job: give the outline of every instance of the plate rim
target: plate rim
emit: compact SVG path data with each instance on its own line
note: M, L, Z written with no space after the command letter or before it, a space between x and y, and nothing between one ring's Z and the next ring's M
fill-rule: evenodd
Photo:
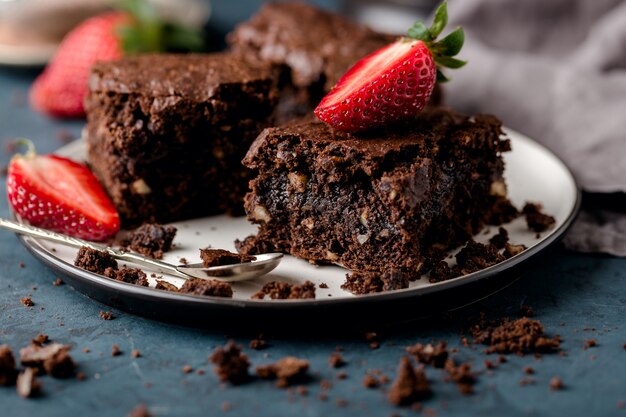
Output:
M360 295L354 297L284 300L272 300L238 299L175 293L118 281L78 268L58 257L44 248L34 238L18 235L20 242L41 262L64 275L82 279L88 284L97 286L119 294L130 293L135 296L146 297L157 301L186 302L197 305L233 308L249 308L269 310L282 309L306 309L319 307L343 305L349 306L369 301L377 301L386 302L424 296L449 290L493 277L513 269L530 260L561 240L576 218L580 210L582 199L582 190L577 179L568 165L548 148L529 137L512 129L504 128L505 133L511 133L539 148L557 161L572 181L575 189L574 203L571 210L561 225L554 229L538 243L523 252L495 265L470 274L422 287L410 288ZM82 145L80 138L55 151L77 148ZM82 294L89 296L88 292L77 290Z

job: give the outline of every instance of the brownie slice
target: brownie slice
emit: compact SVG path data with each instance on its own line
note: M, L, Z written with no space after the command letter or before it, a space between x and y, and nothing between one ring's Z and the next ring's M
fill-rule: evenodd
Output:
M286 121L295 115L304 115L310 112L346 71L360 59L396 40L397 36L379 33L337 14L301 2L278 2L266 4L249 20L239 25L228 37L228 43L232 49L245 55L249 58L272 64L279 76L281 91L280 102L277 109L277 117L279 121ZM430 102L434 103L440 101L440 92L438 88Z
M500 153L510 149L509 140L502 138L501 124L494 116L482 115L469 117L444 109L433 109L423 112L410 124L360 137L337 131L318 121L301 120L279 127L266 129L256 140L244 160L245 165L258 171L245 200L246 211L249 219L260 226L258 234L238 243L241 252L252 254L259 249L285 252L315 262L340 264L355 271L380 271L397 270L407 273L413 278L426 268L428 257L463 243L483 227L483 220L493 206L492 192L506 190L502 174L504 166Z
M164 222L224 212L241 213L242 200L250 175L240 162L252 142L263 128L267 127L276 102L274 75L267 65L251 62L230 52L201 55L139 55L126 57L116 61L99 63L92 68L89 86L90 91L86 100L87 122L85 134L89 164L112 198L126 226L147 222Z

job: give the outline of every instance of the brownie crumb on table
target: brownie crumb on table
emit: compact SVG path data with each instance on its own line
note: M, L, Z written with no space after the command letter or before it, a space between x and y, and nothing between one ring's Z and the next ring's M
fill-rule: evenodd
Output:
M331 368L339 368L347 364L346 363L346 362L341 354L337 352L333 352L329 357L328 361Z
M122 355L123 352L121 350L118 344L113 344L111 348L111 356L113 357Z
M41 389L41 384L37 377L37 372L35 368L28 367L18 374L16 381L16 387L18 395L24 398L31 398L36 396L40 393Z
M15 361L12 351L8 345L0 345L0 386L6 386L13 385L16 376Z
M366 375L363 379L362 384L363 382L364 387L369 388L376 388L380 385L380 381L374 376L370 375Z
M280 388L284 388L289 386L304 379L309 368L309 362L306 360L291 356L287 356L279 360L272 364L260 366L256 367L256 372L259 377L263 379L277 379L276 386Z
M412 346L405 348L407 352L415 356L420 363L427 364L437 368L443 368L448 358L449 354L447 347L447 343L442 341L435 345L431 344L427 344L425 345L418 343Z
M193 367L191 365L187 364L183 366L182 371L183 373L188 374L192 372L193 372Z
M23 305L27 307L31 307L35 305L30 296L28 296L20 299L20 301Z
M154 223L147 223L132 231L124 240L122 245L145 256L156 259L162 259L165 252L169 251L172 247L172 243L178 230L172 226L165 226Z
M205 268L226 265L250 262L256 260L256 257L248 255L236 253L221 249L216 249L207 248L203 249L200 249L200 257Z
M398 367L396 378L388 393L388 399L390 403L399 406L410 405L422 399L427 398L431 395L430 385L426 377L423 367L415 368L407 356L403 356Z
M107 321L115 319L114 318L114 316L112 312L110 311L100 311L99 313L99 317L102 319Z
M248 371L250 363L246 355L242 353L241 346L236 345L233 341L229 341L224 347L217 347L210 357L210 361L217 366L214 369L216 374L222 382L228 381L233 384L239 384L247 381L250 377Z
M561 341L558 335L552 338L546 336L543 325L538 321L525 317L514 320L504 319L498 324L477 325L472 331L474 336L474 342L487 345L486 353L517 353L522 354L526 353L555 352L559 350Z
M131 352L131 356L134 358L138 358L143 356L142 355L141 352L137 349L133 349Z
M381 272L358 272L356 271L346 275L346 280L341 286L342 289L349 291L356 295L360 295L407 288L409 284L409 275L399 270L392 270Z
M524 373L530 375L535 373L535 369L530 366L526 366L523 370Z
M227 283L216 280L207 280L199 278L192 278L185 281L177 292L196 295L232 298L233 292L231 285Z
M127 416L128 417L152 417L152 414L150 413L148 408L143 404L139 404L133 408Z
M263 337L263 335L259 335L258 337L250 341L249 346L250 348L255 350L259 350L263 349L267 347L267 343Z
M59 286L64 285L64 281L60 278L58 278L56 279L52 282L53 287L54 286Z
M98 274L103 275L107 268L117 269L117 262L108 252L93 249L86 246L80 248L74 263L74 265L85 270Z
M549 386L551 390L561 390L565 388L565 386L560 377L556 376L550 379Z
M180 290L176 286L164 280L156 280L156 284L155 287L156 289L168 291L173 292L177 292Z
M542 207L540 204L532 203L526 203L522 210L525 217L528 228L533 231L539 233L544 231L553 226L556 222L555 218L542 212Z
M586 339L584 342L584 349L587 349L592 347L596 347L597 345L597 341L594 339Z
M451 381L456 383L459 390L462 394L467 395L474 393L473 386L476 382L476 378L471 369L471 364L467 363L462 363L457 366L452 359L448 359L445 364L444 368L448 374L448 379Z
M24 348L20 349L20 361L22 365L44 370L47 374L57 378L67 378L73 376L76 365L69 354L71 348L69 345L65 345L58 343L54 343L44 346L40 346L33 344Z
M103 275L109 278L119 281L141 286L147 287L149 284L146 274L140 269L136 268L131 268L123 267L119 269L109 268L105 270Z
M313 283L307 280L301 285L280 281L272 281L267 283L256 293L252 295L251 299L263 299L266 295L273 299L314 299L316 287Z

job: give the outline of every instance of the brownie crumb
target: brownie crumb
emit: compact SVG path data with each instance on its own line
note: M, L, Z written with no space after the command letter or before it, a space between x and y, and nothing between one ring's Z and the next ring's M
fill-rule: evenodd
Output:
M505 319L498 325L488 325L484 328L476 328L473 330L475 342L487 345L486 353L535 353L544 352L548 353L558 351L560 346L560 338L557 336L550 338L546 336L543 325L538 321L524 317L517 320Z
M341 288L356 295L361 295L407 288L409 284L409 275L399 270L392 270L383 272L362 272L356 271L346 275L346 280L341 286Z
M257 350L261 350L268 346L267 345L266 342L262 336L263 335L259 335L257 338L250 341L249 346L252 349Z
M550 379L549 386L551 390L560 390L564 389L565 386L560 377L556 376Z
M372 388L376 388L380 385L380 381L375 377L371 375L366 375L364 378L362 384L363 382L364 387L372 389Z
M70 346L57 343L53 343L45 346L40 346L33 344L27 347L20 349L20 361L24 366L42 369L48 374L57 378L67 378L73 376L76 365L69 354Z
M592 347L596 347L597 345L597 343L595 339L588 339L584 341L584 349L587 349Z
M205 248L206 249L200 249L200 257L205 268L219 266L250 262L256 260L256 257L243 254L234 253L226 250Z
M223 402L221 406L222 411L227 412L231 410L232 410L232 404L228 402Z
M405 356L401 358L398 368L396 378L388 393L388 401L395 406L410 405L419 400L429 397L431 394L430 386L426 377L423 367L415 368L408 357Z
M13 385L15 382L16 373L15 366L15 360L12 352L8 345L0 345L0 386L6 386Z
M444 366L444 367L448 374L449 380L455 382L460 392L465 395L473 394L473 386L476 382L476 378L471 369L471 364L467 363L463 363L456 365L453 360L449 359Z
M498 234L494 235L489 241L490 245L491 244L498 249L502 249L504 248L506 243L508 243L509 239L508 231L504 228L503 227L499 227L498 232Z
M522 317L527 317L529 318L534 316L534 311L531 306L523 305L520 308L520 312Z
M259 377L263 379L277 379L276 386L280 388L285 388L296 382L303 380L309 368L309 363L308 361L291 356L287 356L272 364L257 367L256 372Z
M223 347L217 347L210 357L210 361L216 365L214 371L222 382L228 381L233 384L239 384L245 382L249 379L248 369L250 365L249 361L246 355L242 353L241 347L237 345L232 341L230 341Z
M296 392L301 396L307 396L309 392L309 391L306 387L302 386L298 386L296 389Z
M178 288L174 285L164 280L156 280L156 284L155 288L161 290L163 290L173 292L179 292Z
M250 298L255 299L263 299L267 295L272 299L314 299L316 287L312 282L308 281L301 285L286 283L288 282L276 281L272 281L267 283L256 293Z
M189 265L189 263L187 259L183 257L182 256L179 260L180 264L185 265Z
M112 312L110 311L100 311L99 313L99 317L103 320L109 321L114 319L114 316Z
M122 352L118 344L113 344L111 348L111 355L112 357L119 356L123 353Z
M539 233L544 231L553 226L556 222L555 218L542 212L542 207L540 204L530 203L526 203L522 210L525 217L528 228L532 231Z
M24 398L30 398L34 397L40 393L41 388L41 384L36 376L36 369L28 367L17 376L16 387L18 395Z
M330 355L328 361L331 368L339 368L347 364L340 353L335 352Z
M348 405L348 401L345 399L341 398L337 398L335 401L336 405L339 407L344 407Z
M327 289L330 287L325 283L320 283L319 286L319 288L323 289Z
M440 342L435 345L429 344L424 345L419 343L406 348L407 352L415 356L417 360L421 363L427 364L437 368L443 368L449 355L446 342Z
M208 280L197 278L192 278L185 281L178 292L182 293L198 295L232 298L233 292L231 285L227 283L216 280Z
M110 267L105 269L103 275L109 278L114 279L118 281L129 283L141 286L147 287L149 284L146 274L140 269L136 268L131 268L123 267L119 269L115 269Z
M100 251L84 246L80 248L80 249L74 262L74 265L85 270L98 274L103 275L107 268L117 269L117 261L108 253L104 251Z
M519 385L522 386L531 385L536 383L536 380L532 378L522 378L521 380L520 378Z
M494 225L501 225L512 221L519 217L520 213L516 207L512 204L510 200L504 197L498 197L494 202L488 216L485 220L487 224Z
M53 286L60 286L65 284L63 280L60 278L56 278L52 283Z
M466 245L456 256L457 266L461 274L465 275L476 272L504 261L506 258L498 252L497 248L491 244L484 245L473 240L470 240Z
M182 371L183 373L188 374L192 372L193 372L193 367L191 365L187 364L183 366Z
M346 372L344 371L339 371L336 376L338 380L343 380L347 379L348 376Z
M76 379L80 381L83 381L87 379L87 376L85 372L78 372L76 375Z
M124 246L145 256L156 259L162 259L165 252L171 249L173 240L176 235L177 229L172 226L163 226L159 224L153 224L147 223L134 230L128 235L123 243Z
M526 250L527 248L525 245L521 244L516 245L508 243L505 244L505 249L503 252L503 256L507 259L508 259Z
M32 300L30 296L28 296L20 299L21 303L25 306L30 307L34 306L34 302Z
M131 410L131 412L126 416L129 417L152 417L152 414L151 414L146 406L142 404L139 404Z
M138 358L143 356L142 355L141 352L137 349L133 349L131 352L131 356L134 358Z
M626 401L622 400L619 400L617 403L617 408L620 409L625 409L626 407Z
M32 339L31 343L35 345L41 346L49 342L49 336L46 334L39 334L33 339Z
M491 370L497 368L497 366L493 361L489 360L484 360L484 365L485 369Z
M459 276L460 274L459 268L455 266L451 267L444 261L442 260L435 263L430 272L429 277L429 283L435 283L445 281Z

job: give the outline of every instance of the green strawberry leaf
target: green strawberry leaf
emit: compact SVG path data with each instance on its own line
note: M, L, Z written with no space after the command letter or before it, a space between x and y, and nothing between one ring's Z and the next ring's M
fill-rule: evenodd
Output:
M443 30L447 24L448 20L447 6L447 2L448 1L444 0L440 6L436 9L434 21L432 25L429 29L430 34L432 39L436 39L437 37Z
M433 41L429 30L423 22L417 21L408 31L408 37L412 39L419 40L426 42Z
M439 65L437 66L445 67L453 69L457 69L463 67L468 62L451 57L445 56L439 56L435 58L435 62Z
M449 81L449 79L438 69L437 68L437 73L436 82L439 83L444 83Z
M437 42L436 46L440 54L451 57L457 55L461 50L464 43L464 33L463 28L459 27L443 38L441 41Z

